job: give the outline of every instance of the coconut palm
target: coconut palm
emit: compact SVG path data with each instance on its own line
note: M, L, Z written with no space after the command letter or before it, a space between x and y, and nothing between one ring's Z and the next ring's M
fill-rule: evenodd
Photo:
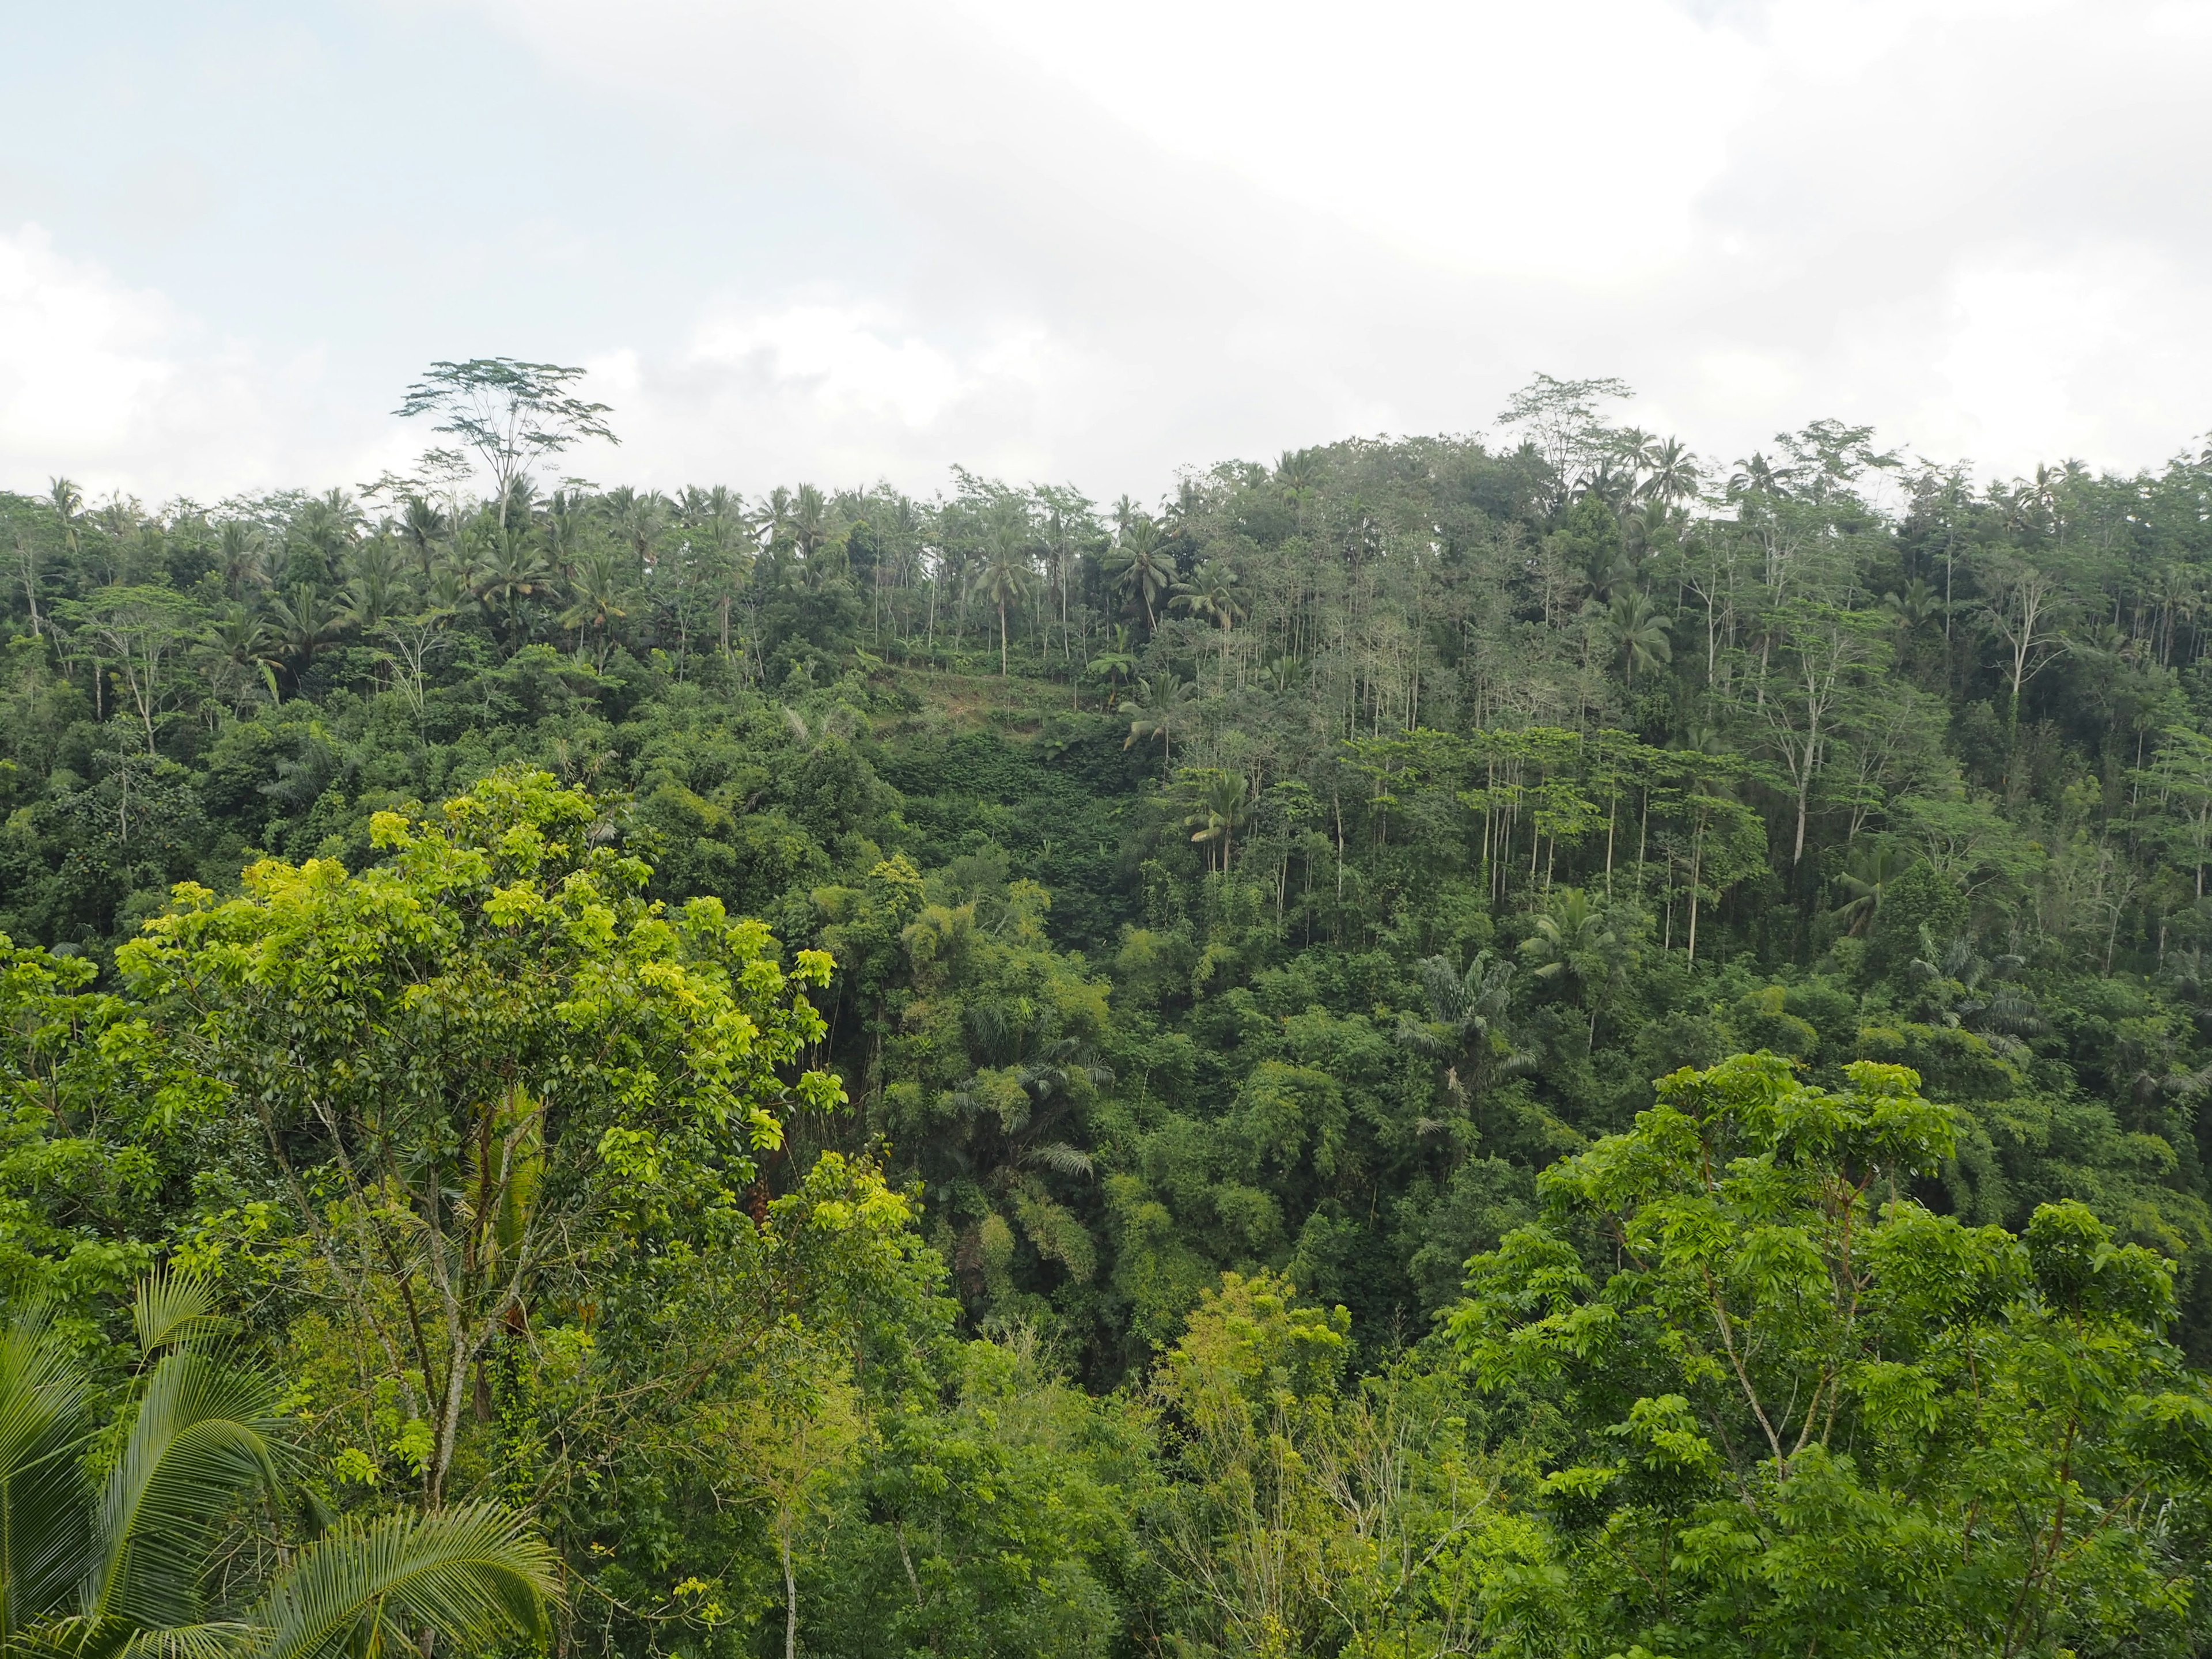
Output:
M51 477L46 500L59 521L66 546L73 557L81 551L80 530L84 498L82 489L73 481L64 477Z
M623 593L614 556L610 550L596 549L581 557L575 568L570 589L571 603L560 617L562 626L577 629L580 656L586 636L595 629L600 637L594 665L602 669L611 645L611 626L628 614L621 603Z
M802 483L788 506L788 524L791 538L798 550L802 562L811 562L815 552L830 538L831 532L830 507L818 487Z
M256 678L266 685L272 701L278 698L276 671L280 665L276 642L266 623L241 604L233 604L211 617L200 631L199 646L210 669L210 682L228 689L241 702Z
M1664 506L1696 495L1702 480L1697 458L1676 438L1669 437L1647 448L1642 460L1648 471L1636 491L1641 499Z
M1610 640L1617 659L1621 663L1628 686L1632 690L1634 673L1638 666L1652 670L1671 662L1670 621L1661 613L1648 595L1632 587L1616 591L1601 617L1601 627Z
M1140 599L1145 612L1148 635L1158 629L1154 601L1174 584L1175 565L1157 523L1139 514L1129 516L1121 530L1117 547L1109 554L1105 562L1115 587L1132 591Z
M1479 1109L1481 1094L1492 1074L1522 1071L1533 1063L1534 1055L1514 1049L1507 1024L1515 968L1511 962L1482 949L1462 974L1445 956L1434 956L1418 962L1415 969L1430 1017L1425 1022L1401 1012L1396 1034L1401 1045L1446 1065L1445 1086L1455 1098Z
M89 1379L37 1310L18 1310L0 1332L0 1656L70 1656L104 1659L155 1654L297 1659L432 1650L436 1638L464 1654L542 1632L552 1586L553 1558L519 1517L489 1504L339 1523L313 1542L264 1554L265 1571L239 1578L239 1557L228 1559L222 1602L208 1597L229 1519L249 1498L276 1497L295 1454L284 1440L278 1380L229 1351L212 1316L213 1297L200 1281L177 1275L141 1284L133 1310L139 1370L117 1421L102 1423ZM83 1454L97 1440L118 1449L96 1488Z
M987 556L982 580L983 593L996 606L1001 637L1001 677L1008 673L1007 607L1027 599L1034 585L1035 573L1016 526L1004 523L996 529Z
M1900 591L1885 592L1880 602L1880 609L1887 615L1900 632L1909 633L1942 610L1942 599L1936 589L1923 579L1915 577Z
M258 528L245 521L232 520L224 521L218 530L216 551L226 585L234 599L242 600L249 589L260 587L267 582L267 542Z
M1189 583L1178 584L1172 606L1210 619L1220 629L1224 668L1227 665L1231 630L1237 619L1244 613L1233 592L1239 578L1224 560L1209 558L1194 574Z
M269 600L269 614L282 652L291 662L295 678L305 674L320 647L338 637L345 624L344 612L327 604L315 582L299 582Z
M1324 471L1322 453L1317 449L1310 448L1281 453L1274 476L1284 502L1293 509L1295 528L1303 533L1307 508L1318 496Z
M1580 889L1566 888L1553 895L1548 908L1533 916L1531 932L1519 949L1531 964L1534 978L1554 986L1573 982L1589 1013L1589 1039L1593 1045L1602 994L1618 978L1624 964L1622 943L1603 914Z
M451 526L447 515L422 495L411 493L404 498L400 520L401 532L413 549L417 567L427 576L431 569L434 550L450 535Z
M554 574L545 558L517 532L506 532L474 573L473 586L478 598L489 608L495 606L505 611L509 639L520 644L523 630L519 608L528 601L550 596L554 592Z
M1110 647L1093 656L1087 666L1088 672L1104 678L1109 684L1107 707L1110 712L1116 701L1121 685L1133 674L1138 662L1127 624L1115 624Z
M392 544L381 538L362 543L354 552L349 578L343 591L344 617L351 625L373 632L399 607L400 574L392 556Z
M1871 848L1863 846L1846 871L1837 875L1836 886L1844 896L1844 902L1832 913L1845 924L1848 936L1863 938L1875 924L1890 885L1913 861L1896 845L1885 842Z
M1194 842L1218 843L1220 850L1219 869L1225 875L1232 866L1234 832L1249 820L1252 806L1248 778L1241 772L1216 769L1192 778L1194 811L1184 819Z
M1172 674L1139 679L1130 703L1135 711L1124 746L1125 750L1138 743L1157 738L1163 743L1163 780L1169 775L1173 732L1186 721L1194 698L1190 684Z

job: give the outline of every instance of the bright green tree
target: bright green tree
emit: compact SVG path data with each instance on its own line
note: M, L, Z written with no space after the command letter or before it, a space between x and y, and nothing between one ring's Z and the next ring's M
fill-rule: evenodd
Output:
M2121 1244L2078 1203L2042 1206L2021 1237L1931 1214L1909 1194L1954 1150L1954 1113L1922 1097L1908 1068L1854 1061L1840 1093L1799 1082L1789 1062L1762 1053L1662 1079L1655 1107L1542 1178L1552 1215L1471 1263L1470 1297L1451 1318L1452 1333L1481 1386L1557 1419L1530 1495L1544 1539L1524 1537L1519 1576L1492 1583L1498 1628L1519 1627L1514 1650L1555 1653L1951 1655L2195 1651L2189 1584L2206 1543L2203 1506L2212 1470L2212 1395L2163 1337L2172 1310L2172 1265L2141 1246Z
M442 1506L467 1404L489 1412L483 1361L502 1338L526 1328L537 1288L663 1184L671 1167L708 1163L750 1180L757 1154L781 1144L781 1115L795 1102L827 1109L843 1098L835 1079L796 1066L824 1028L802 988L828 981L828 955L804 951L787 973L763 924L728 921L718 900L695 898L672 915L642 896L649 868L617 845L617 825L588 795L537 772L495 775L434 812L380 812L373 828L380 861L354 875L330 859L255 864L234 899L186 884L172 909L119 953L119 969L172 1047L261 1128L270 1167L317 1273L405 1400L426 1510Z

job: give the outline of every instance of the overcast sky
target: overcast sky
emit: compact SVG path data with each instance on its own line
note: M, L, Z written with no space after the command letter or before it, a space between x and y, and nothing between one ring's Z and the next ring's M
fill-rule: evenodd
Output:
M2212 3L2205 0L347 0L136 4L8 5L0 21L0 486L40 487L52 471L148 497L358 482L427 441L385 412L428 360L495 354L586 364L625 443L573 461L598 482L939 485L950 466L1158 496L1176 469L1360 434L1480 431L1530 374L1624 376L1641 395L1623 414L1723 461L1815 416L1863 421L1914 453L2008 475L2052 458L2153 465L2212 425Z

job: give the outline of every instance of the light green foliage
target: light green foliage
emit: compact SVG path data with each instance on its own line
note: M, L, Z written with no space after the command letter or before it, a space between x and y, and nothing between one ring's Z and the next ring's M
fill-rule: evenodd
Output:
M1542 1403L1560 1425L1530 1496L1545 1520L1552 1651L1733 1651L2039 1652L2127 1642L2134 1651L2191 1651L2194 1603L2181 1583L2202 1528L2212 1398L2164 1339L2172 1310L2171 1265L2140 1245L2123 1245L2081 1204L2043 1205L2022 1237L1932 1214L1906 1194L1954 1151L1954 1115L1922 1099L1909 1069L1855 1061L1840 1092L1799 1083L1785 1061L1755 1054L1668 1078L1632 1132L1602 1140L1544 1177L1553 1221L1519 1231L1471 1265L1470 1297L1450 1322L1473 1376L1492 1395Z
M549 1272L565 1264L598 1229L649 1226L680 1166L714 1161L745 1180L758 1153L781 1145L781 1115L795 1100L824 1109L842 1098L836 1080L820 1073L779 1075L823 1030L801 988L827 981L830 958L805 951L787 974L759 922L729 922L717 900L695 899L673 915L641 896L648 868L611 842L592 799L541 773L497 775L432 815L379 814L373 832L385 860L356 876L332 860L252 866L234 900L191 887L118 956L125 981L152 1006L176 1054L222 1087L210 1103L256 1120L306 1243L313 1287L339 1296L357 1340L380 1348L410 1418L429 1423L434 1446L420 1468L426 1508L440 1504L474 1368Z

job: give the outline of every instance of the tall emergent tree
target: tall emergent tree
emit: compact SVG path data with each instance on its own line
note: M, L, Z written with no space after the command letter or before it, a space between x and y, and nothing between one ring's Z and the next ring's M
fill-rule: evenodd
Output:
M396 414L410 418L427 413L437 416L432 430L453 436L477 455L493 478L489 499L496 505L500 530L507 528L512 484L530 462L553 457L587 437L620 442L605 417L611 407L580 398L570 389L587 373L586 369L497 357L432 363L420 380L408 389Z

